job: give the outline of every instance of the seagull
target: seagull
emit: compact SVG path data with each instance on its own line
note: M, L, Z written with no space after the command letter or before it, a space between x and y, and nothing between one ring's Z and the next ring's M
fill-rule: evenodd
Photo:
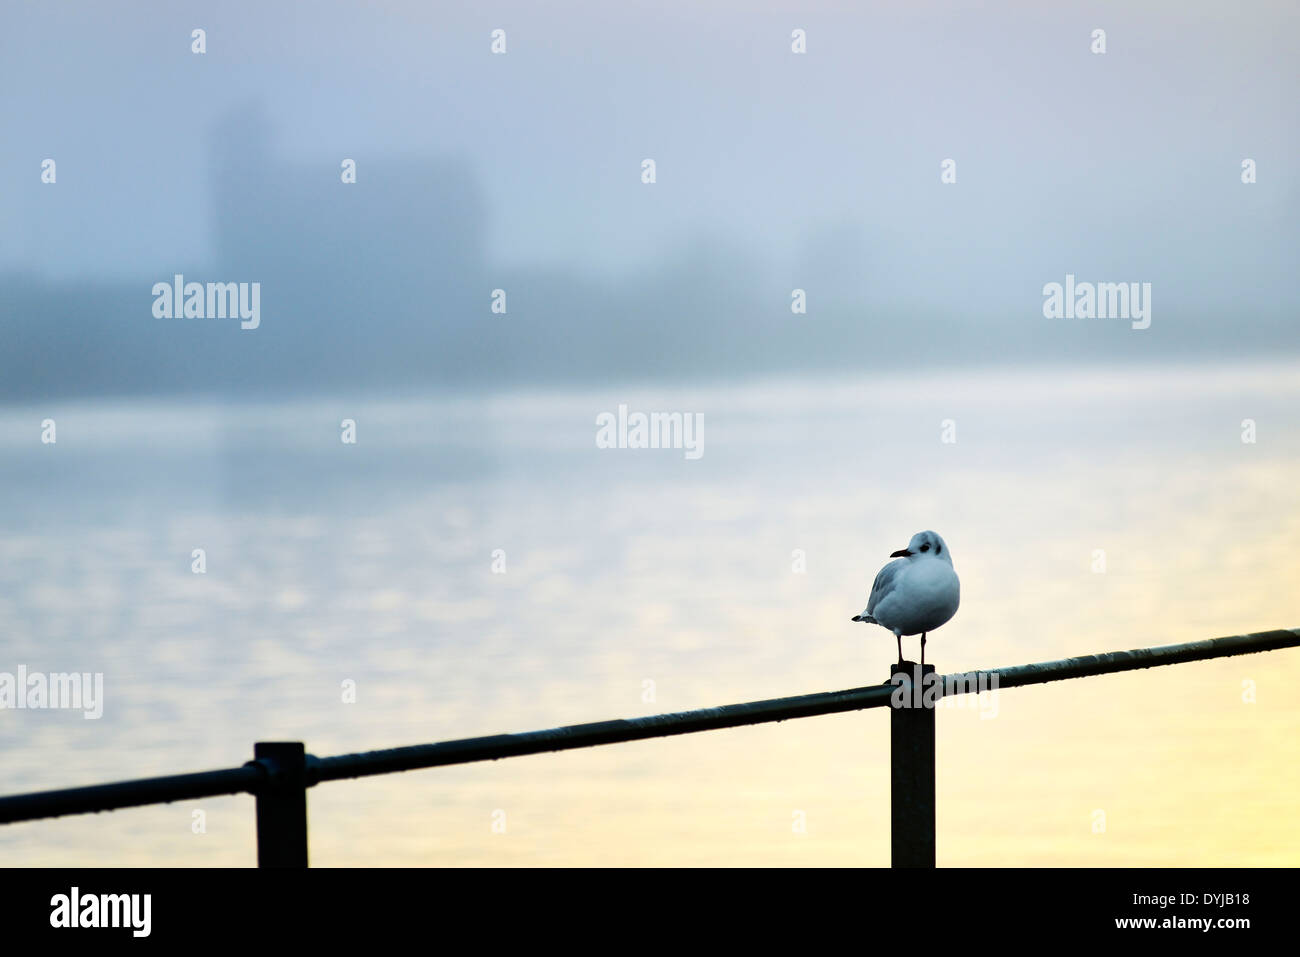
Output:
M877 575L865 610L851 620L881 625L892 631L898 641L899 663L903 662L901 636L921 634L921 663L924 667L924 651L927 633L938 628L953 617L959 606L959 579L953 568L948 546L934 531L921 531L912 536L907 548L893 552L890 557L895 559L884 566Z

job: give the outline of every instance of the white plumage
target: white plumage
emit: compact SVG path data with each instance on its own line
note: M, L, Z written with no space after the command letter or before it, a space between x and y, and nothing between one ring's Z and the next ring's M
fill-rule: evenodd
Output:
M883 567L876 577L866 608L851 620L880 625L893 632L898 642L899 659L902 663L901 636L921 634L921 661L923 665L926 635L951 619L957 610L960 599L959 579L953 567L949 549L941 537L933 531L922 531L914 535L906 548L892 553L894 560Z

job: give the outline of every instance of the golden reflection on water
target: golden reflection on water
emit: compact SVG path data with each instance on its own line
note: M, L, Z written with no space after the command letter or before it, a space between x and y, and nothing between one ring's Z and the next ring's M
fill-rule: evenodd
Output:
M933 636L927 653L944 673L1299 625L1300 445L1294 375L1164 374L1158 389L1121 375L929 380L897 389L871 381L833 394L811 385L668 396L661 408L702 408L708 425L702 461L630 460L589 448L593 413L629 396L570 397L532 413L499 399L479 440L500 453L499 471L484 482L431 482L361 514L346 493L320 507L251 509L237 498L208 502L157 536L181 549L206 532L222 543L227 570L201 582L157 568L156 542L105 522L7 540L0 561L11 579L37 554L66 567L0 607L19 662L72 661L80 632L107 663L111 713L97 730L33 713L0 715L15 791L240 764L256 739L299 738L320 755L860 686L885 680L895 645L885 631L851 623L877 567L917 529L933 526L950 543L964 593L959 615ZM1000 691L995 718L954 706L938 714L938 860L945 865L1289 865L1300 863L1300 831L1293 805L1300 765L1300 650ZM319 786L310 793L311 855L316 865L887 865L889 816L887 713L872 711ZM0 828L0 854L8 864L252 864L253 804L247 796ZM341 679L358 680L358 704L338 703ZM955 447L937 441L944 417L959 422ZM1259 442L1240 442L1241 419L1259 421ZM510 556L507 575L490 574L493 548ZM421 448L420 433L404 418L404 447ZM62 658L41 641L46 634L66 635ZM206 811L207 833L192 833L193 810ZM271 429L295 430L300 408ZM794 550L805 553L807 572L792 572Z

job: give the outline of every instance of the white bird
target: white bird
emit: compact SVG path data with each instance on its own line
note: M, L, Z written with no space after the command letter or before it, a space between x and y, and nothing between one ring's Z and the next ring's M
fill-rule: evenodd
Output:
M899 662L903 662L901 636L921 634L921 662L923 666L926 634L950 620L959 608L959 583L946 542L934 531L921 531L912 537L907 548L892 553L890 557L895 559L882 568L875 579L865 611L851 620L881 625L894 633L898 642Z

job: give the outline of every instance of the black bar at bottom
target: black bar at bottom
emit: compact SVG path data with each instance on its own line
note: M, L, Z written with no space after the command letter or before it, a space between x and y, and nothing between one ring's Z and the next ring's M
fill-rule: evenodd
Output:
M934 700L939 696L937 691L927 703L925 679L935 673L935 665L924 665L924 674L919 674L920 666L911 662L892 665L890 681L897 688L891 707L891 867L934 868L936 863L935 844L935 719Z
M255 746L255 762L266 768L269 776L256 793L256 821L259 868L306 868L308 864L306 801L306 761L305 748L303 742L257 742Z

